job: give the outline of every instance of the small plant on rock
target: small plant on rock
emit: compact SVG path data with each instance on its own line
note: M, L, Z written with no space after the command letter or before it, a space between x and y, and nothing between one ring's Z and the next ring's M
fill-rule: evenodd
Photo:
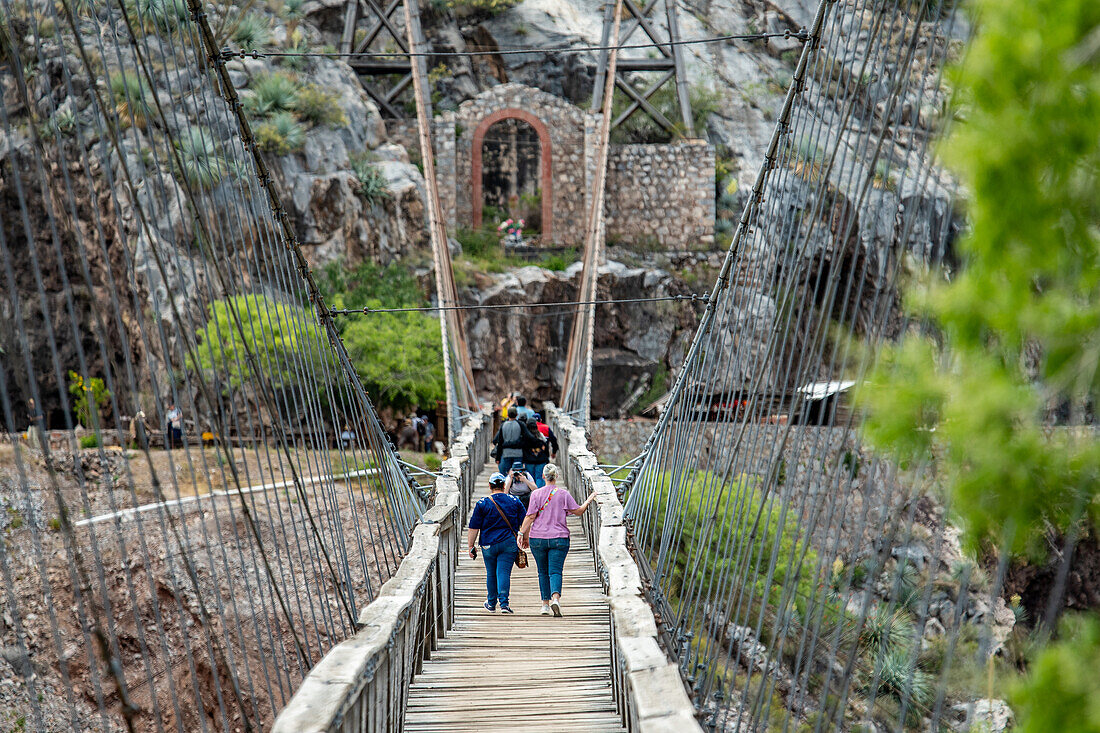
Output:
M274 115L268 120L257 126L255 131L256 141L261 150L274 153L278 155L286 155L301 149L305 142L305 130L297 120L289 112L281 112Z
M286 73L275 72L261 75L257 77L251 86L252 96L247 98L244 103L246 111L253 117L264 117L294 110L298 100L298 95L301 87L295 79Z
M357 193L372 204L379 204L390 197L386 179L379 169L365 156L352 158L351 165L357 184Z
M241 50L250 51L261 49L270 42L271 36L268 21L262 17L255 14L250 13L241 16L231 34L233 40Z
M137 0L136 7L140 17L145 24L161 30L170 30L178 26L189 18L190 14L186 0Z
M229 167L225 159L218 154L217 147L210 131L203 127L192 127L185 131L178 144L183 177L192 186L201 190L209 190L217 185L228 171Z
M339 95L326 91L316 85L310 84L298 89L294 103L294 109L302 120L318 125L346 126L348 121L343 109L339 106Z
M145 127L150 109L149 101L152 93L141 77L134 73L120 72L109 77L109 86L115 106L115 111L123 128L127 128L131 126L141 129Z

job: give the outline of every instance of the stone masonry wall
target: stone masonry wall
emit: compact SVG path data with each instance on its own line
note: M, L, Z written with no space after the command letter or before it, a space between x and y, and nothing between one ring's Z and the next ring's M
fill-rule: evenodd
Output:
M473 220L473 139L478 126L491 114L507 109L523 110L536 118L547 128L551 149L551 190L541 194L552 198L552 242L573 243L583 241L585 201L583 176L577 174L584 168L584 116L581 110L567 101L533 88L513 83L494 87L461 104L454 114L455 128L455 149L454 182L456 220L460 226L470 226Z
M597 158L599 114L587 113L567 101L531 87L513 83L493 87L460 105L457 111L445 111L433 120L433 138L440 195L449 230L474 225L475 178L473 145L476 131L490 117L528 117L549 141L550 174L541 171L543 196L550 199L551 234L544 241L572 245L583 244L588 197ZM610 145L605 201L605 238L633 243L654 243L665 249L697 249L699 244L713 244L715 150L703 139L669 144ZM406 146L414 160L420 156L415 120L387 120L388 138Z
M715 216L714 182L715 152L714 147L702 140L668 144L643 144L613 145L609 153L609 166L605 199L606 238L610 241L620 240L633 243L653 242L664 248L696 248L700 243L713 244L713 227Z

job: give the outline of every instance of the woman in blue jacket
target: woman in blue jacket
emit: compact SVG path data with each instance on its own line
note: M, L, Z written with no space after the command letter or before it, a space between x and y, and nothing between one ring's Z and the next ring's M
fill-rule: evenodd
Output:
M498 602L502 613L513 614L509 604L510 578L518 550L517 534L527 511L521 501L505 491L506 477L500 473L495 473L489 478L490 494L477 502L472 511L468 526L468 543L470 558L476 558L479 544L486 568L487 601L482 605L489 613L495 612Z

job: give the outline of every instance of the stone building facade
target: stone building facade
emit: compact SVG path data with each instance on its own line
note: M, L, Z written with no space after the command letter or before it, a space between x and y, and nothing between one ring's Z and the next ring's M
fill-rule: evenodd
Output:
M482 145L488 129L503 119L518 119L530 125L538 135L543 236L545 242L572 245L583 244L589 185L595 170L600 115L584 111L563 99L525 85L511 83L493 87L434 119L433 136L441 201L449 229L480 226L482 210ZM713 242L715 150L702 139L665 144L611 146L605 200L605 238L614 241L650 243L668 249L690 249ZM391 135L416 146L415 126L390 121Z

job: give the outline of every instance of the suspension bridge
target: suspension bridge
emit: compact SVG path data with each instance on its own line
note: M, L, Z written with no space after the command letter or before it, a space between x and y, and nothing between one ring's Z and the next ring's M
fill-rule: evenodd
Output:
M933 163L932 144L950 122L942 72L965 36L954 13L929 0L822 0L806 28L770 141L662 412L641 453L623 465L603 466L588 444L613 97L620 88L638 111L655 111L623 74L655 70L676 85L683 124L692 129L673 2L660 29L650 15L657 3L608 2L594 100L600 123L584 221L584 246L559 404L546 411L560 441L564 485L580 500L595 492L594 510L573 522L563 619L538 617L532 569L515 573L514 618L481 612L482 569L467 557L463 531L473 500L485 491L493 416L476 386L437 180L425 33L414 0L373 7L376 23L364 39L354 34L363 6L350 2L341 53L358 69L401 78L394 89L371 92L382 106L410 90L416 107L446 385L449 456L438 471L411 469L389 442L298 240L296 227L226 63L251 51L222 47L217 12L203 3L48 3L23 9L4 0L0 44L4 94L0 255L6 310L0 400L7 431L29 418L28 442L14 442L10 512L23 518L19 543L0 541L0 646L10 670L0 700L32 730L531 731L943 729L968 699L950 684L959 638L972 632L994 643L995 600L964 573L948 590L934 568L951 561L953 536L892 466L859 448L857 417L834 411L830 432L808 426L814 383L859 382L872 363L875 346L910 327L898 307L896 285L904 273L948 262L958 228L953 185ZM159 425L176 404L208 433L163 457L138 435L136 451L148 467L140 477L103 444L129 442L121 427L141 401ZM39 427L44 385L53 385L69 428L63 445L52 445ZM70 385L63 363L102 376L105 399ZM656 58L619 58L641 27ZM97 450L90 460L80 451L73 413L80 410ZM367 49L383 30L398 40L396 55ZM352 426L355 440L329 442L334 426ZM930 662L927 630L935 626L938 657ZM737 42L767 42L768 34L751 33ZM971 613L984 592L987 613Z

